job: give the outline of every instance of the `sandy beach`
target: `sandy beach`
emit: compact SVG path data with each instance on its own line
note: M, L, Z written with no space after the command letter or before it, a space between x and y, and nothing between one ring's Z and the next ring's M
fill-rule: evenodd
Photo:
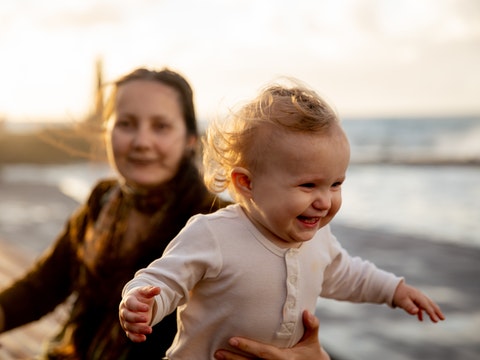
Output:
M320 336L323 344L335 357L344 360L476 360L480 358L480 309L479 305L480 287L480 248L435 242L430 239L363 230L333 225L333 229L339 240L350 253L372 261L380 267L405 277L409 283L422 289L439 303L448 319L440 324L432 324L428 319L422 323L400 310L377 305L340 303L322 299L318 301L317 314L321 320ZM53 240L69 215L79 204L52 186L5 182L0 181L0 287L4 287L12 279L26 270L28 266ZM55 314L39 322L0 336L0 360L15 359L25 359L39 352L42 338L53 334L59 314ZM8 206L11 201L20 202L23 210L21 214L8 214Z
M480 248L436 242L429 239L382 233L343 227L333 227L333 231L346 249L351 253L374 262L377 266L405 277L407 282L423 290L439 304L446 317L446 321L434 324L427 320L421 322L399 309L391 309L384 305L341 303L321 299L317 308L317 314L321 320L320 337L326 347L340 359L349 360L469 360L480 359L480 309L479 305L480 285ZM386 241L391 235L395 238Z

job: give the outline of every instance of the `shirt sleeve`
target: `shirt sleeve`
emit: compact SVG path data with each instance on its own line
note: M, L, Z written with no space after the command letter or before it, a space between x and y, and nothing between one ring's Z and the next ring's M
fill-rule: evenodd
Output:
M372 263L359 257L352 257L338 242L332 234L332 239L331 252L333 256L331 264L326 269L321 296L327 298L355 302L384 303L393 307L393 297L398 284L404 279L394 274L378 268Z
M156 303L156 311L151 325L154 325L161 321L164 317L174 311L176 307L188 301L190 292L197 283L204 278L215 277L221 269L221 255L217 240L213 234L204 215L198 215L193 217L174 239L170 242L161 258L154 261L146 268L137 271L134 278L125 285L122 295L136 287L147 286L151 285L160 287L161 293L155 297Z

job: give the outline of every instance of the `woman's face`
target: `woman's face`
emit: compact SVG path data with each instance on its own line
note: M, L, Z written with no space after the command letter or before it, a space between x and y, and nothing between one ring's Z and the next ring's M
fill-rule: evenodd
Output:
M173 178L176 174L184 154L194 148L196 137L188 134L179 99L179 94L175 89L161 83L149 80L133 80L118 86L114 112L108 121L107 140L107 147L109 158L126 182L135 187L149 188L163 184Z

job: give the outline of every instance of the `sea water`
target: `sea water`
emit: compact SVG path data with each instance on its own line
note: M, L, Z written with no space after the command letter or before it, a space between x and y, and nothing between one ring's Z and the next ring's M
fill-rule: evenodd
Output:
M351 119L342 122L351 144L352 160L343 189L343 206L334 221L347 225L391 231L400 233L424 236L434 240L473 244L480 246L480 117L446 117L436 118Z
M343 205L333 222L368 229L373 229L420 236L434 240L468 244L480 246L480 166L434 166L380 165L370 164L368 165L352 165L348 171L346 180L343 186Z
M343 186L343 205L334 222L339 224L377 230L425 237L435 241L443 241L480 246L480 118L468 118L414 119L360 119L344 120L343 125L351 142L352 154L352 163L347 172L347 178ZM57 186L63 192L80 202L84 201L94 183L101 178L112 176L113 172L106 164L92 163L47 166L31 165L4 165L0 171L0 181L17 181L41 183Z

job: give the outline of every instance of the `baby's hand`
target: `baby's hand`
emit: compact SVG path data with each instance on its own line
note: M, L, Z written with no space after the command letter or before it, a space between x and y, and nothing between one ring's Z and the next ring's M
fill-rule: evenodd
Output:
M393 300L394 305L402 308L408 313L412 315L417 315L419 321L423 321L423 310L427 313L432 321L436 323L440 320L444 320L445 318L442 312L437 304L419 290L413 287L408 285L403 281L397 286Z
M119 317L122 328L124 329L128 338L134 342L142 342L146 340L146 336L152 332L152 327L150 326L153 316L153 310L155 302L154 297L160 293L160 288L152 286L141 287L135 288L126 293L119 306Z

